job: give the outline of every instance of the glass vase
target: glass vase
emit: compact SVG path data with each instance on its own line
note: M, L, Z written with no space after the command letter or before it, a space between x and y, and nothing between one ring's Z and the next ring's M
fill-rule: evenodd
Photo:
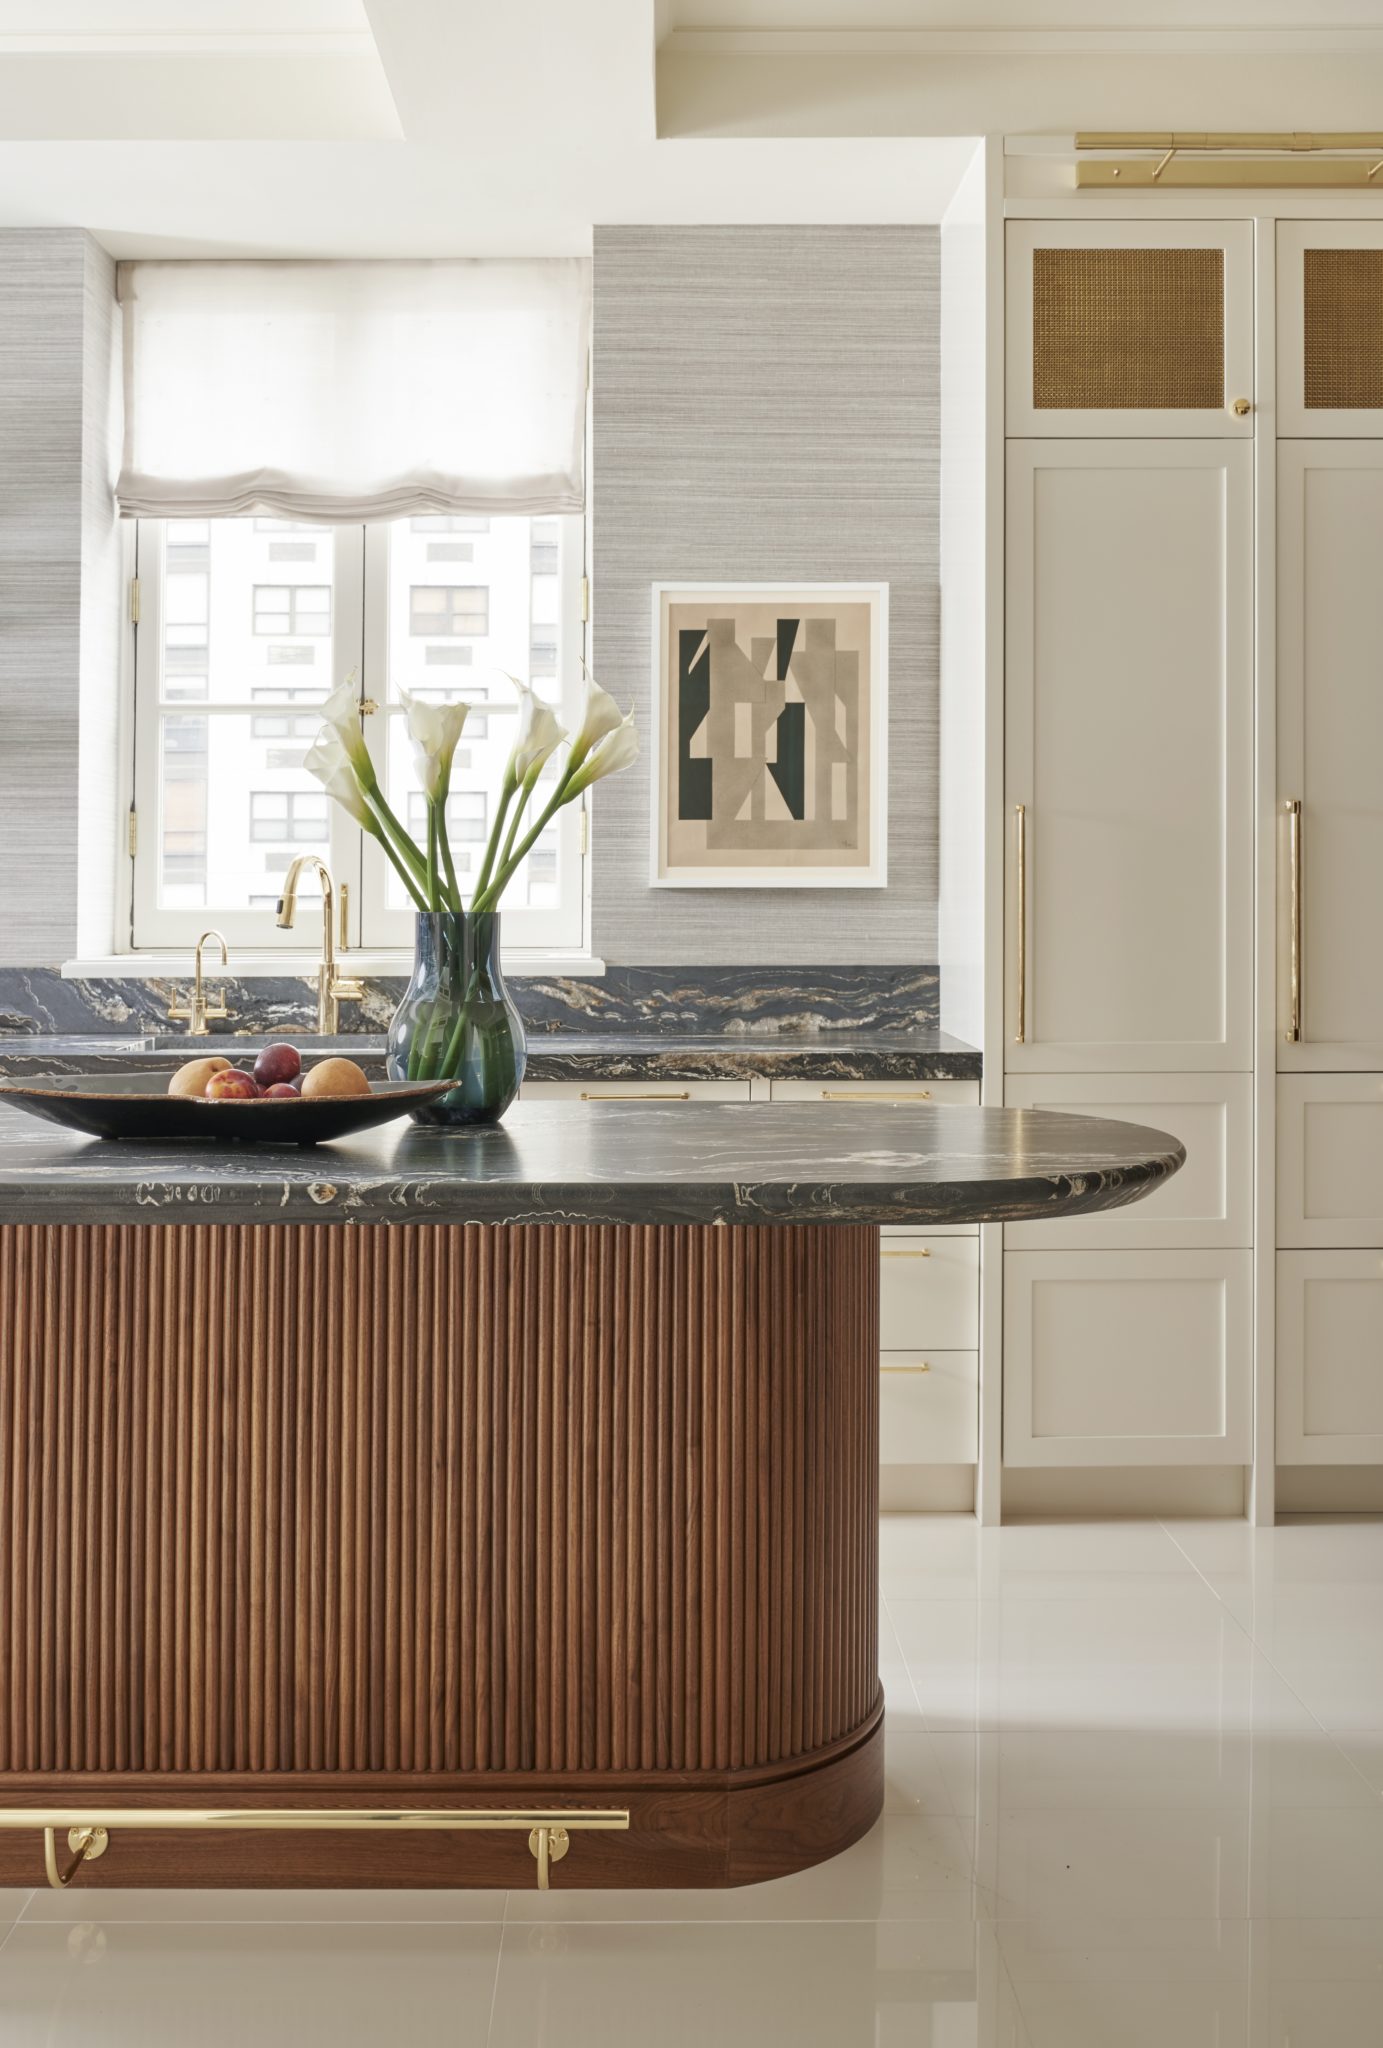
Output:
M500 966L500 913L419 912L415 920L415 961L411 980L390 1025L387 1043L389 1077L396 1080L456 1079L455 1088L410 1112L416 1123L449 1126L499 1122L517 1094L526 1064L526 1042L522 1022L505 986Z

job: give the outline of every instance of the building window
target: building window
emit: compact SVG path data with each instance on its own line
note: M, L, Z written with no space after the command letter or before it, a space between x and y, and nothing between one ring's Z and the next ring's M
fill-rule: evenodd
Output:
M489 633L489 590L487 586L461 586L445 584L415 584L409 590L409 630L413 637L483 636Z
M489 517L462 515L420 515L410 519L408 523L410 532L417 534L475 534L488 533L492 527Z
M189 947L209 921L224 931L232 946L302 951L311 939L275 928L268 891L296 851L318 851L350 889L351 938L360 946L409 949L414 906L376 846L325 794L304 766L324 696L354 671L362 702L374 702L361 727L391 805L424 838L425 820L397 685L437 702L465 699L472 705L456 760L448 822L453 855L463 885L478 873L493 798L513 741L519 700L499 671L533 682L569 729L578 721L581 700L580 573L584 550L579 520L426 518L359 527L302 528L315 542L315 561L268 566L270 545L298 530L286 521L139 522L136 553L142 600L128 713L133 736L133 799L138 818L131 901L120 914L137 948ZM585 937L581 821L577 808L559 813L514 879L504 901L506 943L512 948L579 950ZM454 568L428 559L439 534L484 532L484 582L462 586ZM551 774L535 792L535 810L551 794Z
M250 839L254 842L306 843L315 846L324 843L327 830L327 798L324 792L315 793L298 791L255 791L250 794Z
M331 590L329 585L313 584L256 584L253 588L253 629L255 634L325 635L331 631Z

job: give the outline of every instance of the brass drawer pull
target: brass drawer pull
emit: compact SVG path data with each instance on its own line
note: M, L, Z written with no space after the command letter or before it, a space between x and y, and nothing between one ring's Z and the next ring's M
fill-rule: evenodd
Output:
M497 1807L480 1809L273 1808L209 1809L0 1809L0 1830L42 1829L47 1880L54 1889L66 1889L84 1863L106 1854L111 1834L120 1829L151 1830L359 1831L385 1827L439 1831L525 1831L537 1867L537 1888L548 1890L551 1864L567 1855L573 1830L628 1831L630 1821L628 1809L606 1808L560 1810ZM67 1830L67 1845L76 1859L63 1872L57 1862L57 1832Z
M930 1248L911 1248L909 1249L889 1249L881 1251L880 1257L884 1259L895 1258L930 1258L932 1254Z
M1016 928L1016 1016L1014 1043L1025 1044L1027 1033L1027 858L1026 805L1015 804Z
M1302 803L1300 799L1289 799L1286 804L1288 828L1289 902L1289 1015L1285 1038L1290 1043L1300 1042L1302 1034L1303 1009L1302 1000Z
M930 1372L931 1366L927 1361L914 1365L893 1365L880 1367L881 1374L925 1374Z
M690 1099L690 1090L683 1089L679 1091L581 1091L580 1100L584 1102L591 1101L647 1100L652 1101L685 1101Z
M931 1089L885 1094L857 1094L851 1091L822 1089L820 1098L825 1101L877 1102L885 1103L932 1100Z

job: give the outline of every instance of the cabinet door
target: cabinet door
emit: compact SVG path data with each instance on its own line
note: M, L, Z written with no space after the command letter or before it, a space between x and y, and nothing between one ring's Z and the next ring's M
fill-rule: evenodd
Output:
M1004 1264L1004 1457L1009 1465L1044 1466L1233 1464L1251 1458L1251 1254L1247 1251L1102 1251L1006 1253Z
M1008 1105L1076 1113L1146 1125L1172 1133L1186 1146L1187 1160L1179 1171L1147 1197L1124 1209L1050 1222L1005 1225L1005 1244L1013 1249L1102 1247L1153 1248L1248 1247L1252 1242L1252 1080L1250 1075L1013 1076L1006 1084L1005 1099Z
M1336 436L1383 437L1383 221L1292 221L1277 224L1277 297L1278 433L1285 437Z
M1333 1248L1383 1246L1383 1075L1324 1074L1285 1076L1278 1081L1277 1150L1277 1241L1280 1246Z
M975 1351L936 1351L888 1354L880 1368L880 1451L882 1465L974 1464L977 1456L978 1414L978 1365Z
M1253 430L1253 231L1250 223L1013 222L1007 226L1007 435L1251 438Z
M1277 1408L1276 1439L1278 1461L1283 1464L1383 1463L1383 1253L1352 1251L1291 1251L1278 1254L1278 1311L1276 1349Z
M1285 814L1279 831L1279 1065L1285 1069L1378 1069L1383 1066L1383 577L1379 572L1379 536L1383 531L1383 442L1296 441L1279 449L1278 774L1282 806L1300 803L1297 843Z
M644 1101L666 1103L697 1101L747 1101L751 1098L749 1081L715 1081L673 1079L632 1080L602 1079L525 1083L521 1090L521 1100L562 1100L589 1103L605 1101Z
M1031 442L1011 443L1008 452L1006 759L1009 834L1006 967L1007 1067L1012 1071L1225 1071L1251 1066L1252 450L1225 442Z
M978 1081L947 1079L890 1080L886 1078L873 1081L827 1080L806 1080L774 1077L770 1083L771 1100L877 1103L894 1106L926 1102L937 1104L978 1104L980 1091Z

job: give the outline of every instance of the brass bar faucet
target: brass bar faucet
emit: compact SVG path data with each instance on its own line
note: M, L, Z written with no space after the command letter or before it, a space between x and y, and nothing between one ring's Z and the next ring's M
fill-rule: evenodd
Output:
M329 867L315 854L302 854L293 859L286 873L279 902L276 923L282 929L293 928L299 879L304 869L316 868L322 887L323 925L322 951L318 974L318 1004L317 1031L320 1036L335 1036L339 1031L339 1005L342 1000L358 1000L366 993L362 980L337 976L335 947L335 888Z
M208 1000L204 984L203 951L208 939L219 943L222 969L228 965L227 941L219 930L211 927L200 935L195 948L193 990L187 1006L170 1006L167 1014L169 1021L188 1021L190 1036L208 1035L208 1020L226 1020L230 1015L223 991L219 1003L214 1006Z

